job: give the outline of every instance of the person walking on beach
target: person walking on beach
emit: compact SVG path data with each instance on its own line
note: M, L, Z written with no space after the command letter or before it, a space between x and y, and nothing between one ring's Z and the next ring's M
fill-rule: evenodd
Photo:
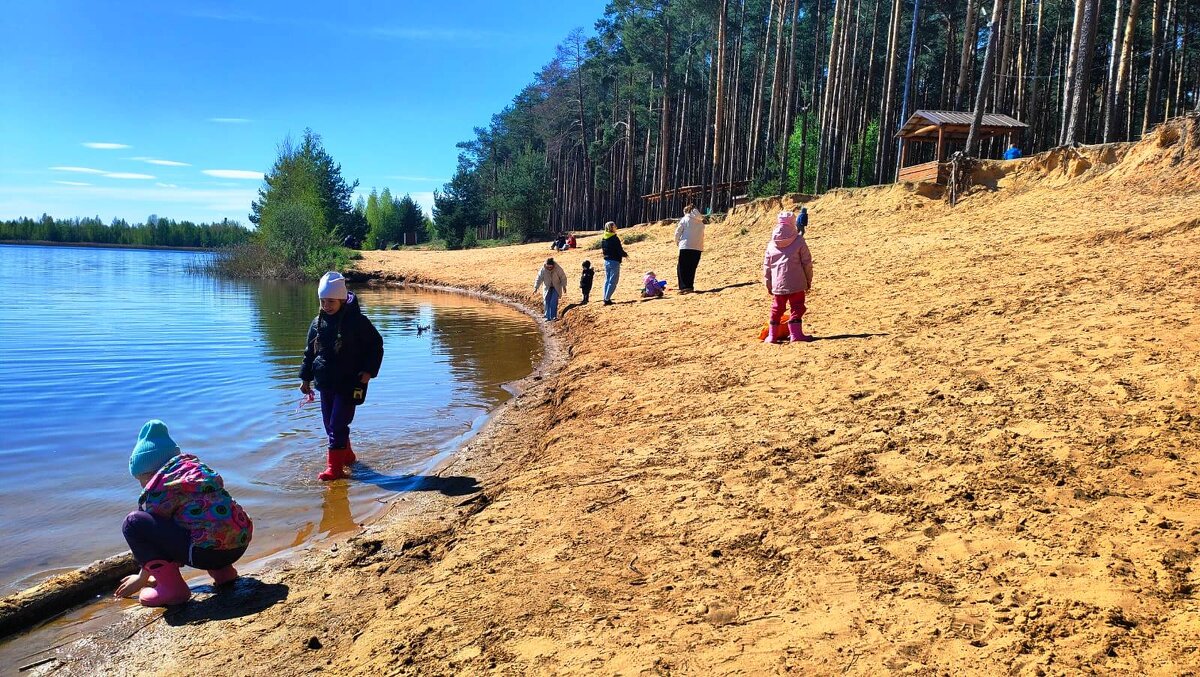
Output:
M808 342L814 338L803 333L802 317L806 310L805 301L805 292L810 289L813 273L812 257L801 230L797 230L797 216L786 210L778 215L778 223L766 248L763 267L763 277L767 290L773 297L770 313L768 331L764 342L773 343L779 335L777 331L786 307L790 304L791 314L788 324L788 331L791 342ZM807 215L802 212L802 225L806 225Z
M323 482L347 477L345 467L357 462L350 441L350 425L354 418L356 406L362 403L369 380L378 376L383 356L383 338L362 310L355 295L347 291L345 278L337 272L328 272L320 280L318 288L320 311L310 326L300 374L302 394L312 396L314 382L320 397L323 422L327 438L327 467L317 477Z
M181 452L162 421L152 420L143 425L129 460L129 472L143 487L136 510L128 514L123 523L122 532L140 569L139 573L125 577L113 594L116 598L138 596L141 605L155 607L180 604L188 600L191 592L180 571L183 565L206 570L217 587L231 582L239 576L233 564L243 556L252 537L253 525L246 513L224 488L222 478L194 455Z
M544 286L543 297L545 318L548 322L557 320L557 310L559 302L565 294L567 282L565 271L553 258L548 258L539 271L535 281L534 293Z
M704 236L706 224L700 211L691 203L684 207L684 216L680 221L674 233L674 240L678 247L677 277L680 294L688 294L694 292L694 279L704 246Z
M590 293L593 285L594 271L589 260L582 261L582 270L580 276L580 287L582 295L582 304L588 304Z
M605 265L605 280L603 294L603 305L612 305L612 296L620 279L620 269L622 260L628 257L617 234L616 224L610 221L605 224L605 231L602 236L601 247Z

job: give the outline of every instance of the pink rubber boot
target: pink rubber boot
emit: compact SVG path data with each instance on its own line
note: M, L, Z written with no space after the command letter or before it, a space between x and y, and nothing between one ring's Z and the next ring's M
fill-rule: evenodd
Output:
M138 595L141 605L149 607L158 607L175 605L184 603L190 598L191 592L183 578L178 564L164 560L154 560L144 565L144 570L155 578L155 586L143 588Z
M764 338L763 342L767 344L772 344L776 342L777 338L776 334L779 328L779 323L775 322L771 322L768 326L767 336Z
M319 481L329 481L346 478L345 465L347 465L347 451L340 449L330 449L327 453L327 468L318 475Z
M814 340L813 336L804 334L802 328L802 321L789 321L788 326L789 334L791 342L810 342Z
M237 579L239 575L237 571L231 564L227 566L219 569L207 570L207 573L212 577L214 586L221 586L231 582Z

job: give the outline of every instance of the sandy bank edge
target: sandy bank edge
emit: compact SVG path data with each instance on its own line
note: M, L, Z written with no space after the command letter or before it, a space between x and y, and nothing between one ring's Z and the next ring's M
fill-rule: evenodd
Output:
M385 531L403 531L414 522L438 523L453 518L458 507L473 506L433 534L425 534L416 540L431 544L438 539L451 539L459 523L491 502L487 490L510 459L496 458L494 453L473 454L479 448L498 450L506 426L524 432L531 441L541 431L514 420L522 399L534 399L539 386L564 367L568 353L563 335L550 329L537 310L520 301L481 288L461 288L430 281L415 282L398 275L368 274L352 270L346 274L352 282L374 286L398 286L471 297L503 304L531 317L542 336L541 358L526 377L504 384L512 396L487 413L482 427L456 447L433 471L436 476L455 474L475 477L483 489L466 497L427 495L415 492L389 499L385 506L364 518L358 530L314 540L263 555L247 563L247 573L284 579L297 575L302 567L332 565L341 546L364 540L371 543ZM37 632L41 624L75 608L103 601L102 592L133 569L131 557L126 553L99 560L71 572L59 574L0 600L0 645L21 642L22 633ZM124 610L145 622L143 614L158 613L132 606ZM90 639L101 641L121 634L108 628ZM114 626L124 629L131 619L125 618ZM86 635L72 641L89 639Z

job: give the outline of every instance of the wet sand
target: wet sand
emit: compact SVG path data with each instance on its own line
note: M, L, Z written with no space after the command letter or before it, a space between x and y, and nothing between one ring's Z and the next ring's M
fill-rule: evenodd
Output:
M563 359L505 409L450 469L479 479L484 491L468 500L440 497L329 551L265 573L206 617L202 601L173 613L133 610L128 625L58 651L55 674L234 671L247 674L726 673L1182 674L1200 664L1200 609L1194 599L1200 520L1195 494L1200 421L1197 309L1200 304L1200 130L1195 119L1159 131L1141 144L1053 153L981 167L978 186L953 210L925 189L901 185L832 192L808 203L816 276L805 327L822 339L810 344L766 346L756 340L769 306L758 272L775 211L798 205L795 197L751 202L710 227L694 295L636 301L640 273L652 268L674 282L671 224L642 226L649 239L633 245L616 306L573 306L579 261L600 256L586 249L556 255L572 279L565 319L548 330ZM495 293L534 306L533 277L549 250L540 245L472 251L365 253L359 269L378 278L436 283Z

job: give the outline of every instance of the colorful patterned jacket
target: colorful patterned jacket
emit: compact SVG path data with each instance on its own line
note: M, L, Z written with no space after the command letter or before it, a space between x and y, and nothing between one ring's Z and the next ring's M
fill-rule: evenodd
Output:
M184 453L170 459L152 478L139 498L139 509L172 520L192 533L192 547L216 550L231 550L247 545L251 539L253 527L249 517L224 488L222 478L194 455Z

